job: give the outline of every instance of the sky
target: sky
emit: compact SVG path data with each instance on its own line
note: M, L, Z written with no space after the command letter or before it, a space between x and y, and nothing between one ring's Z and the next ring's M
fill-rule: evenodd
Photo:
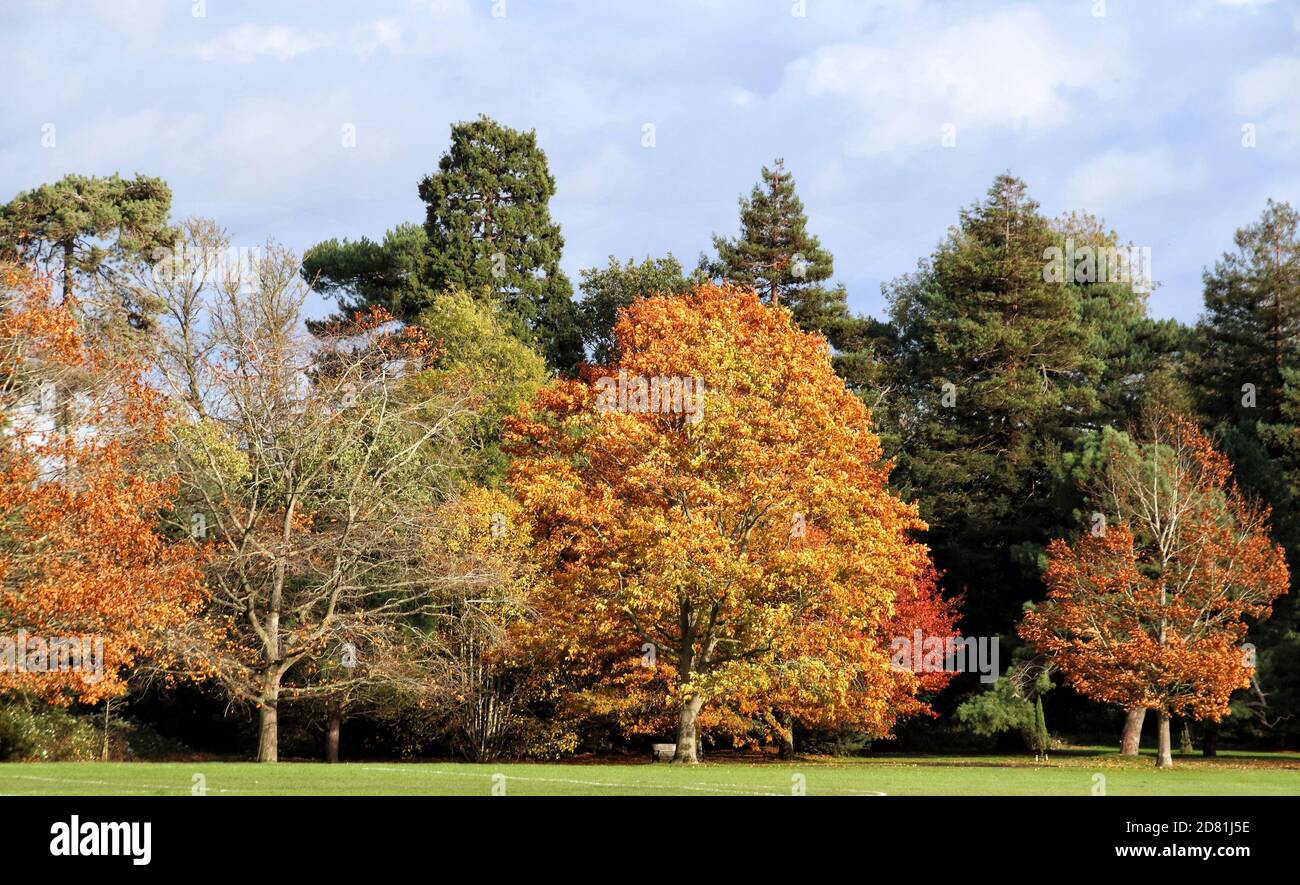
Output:
M11 80L0 117L0 200L68 173L161 175L173 188L175 216L207 215L226 225L238 246L256 246L270 236L300 251L327 237L379 237L396 223L424 220L416 187L448 146L450 125L484 113L517 129L535 129L558 185L551 207L566 239L562 267L575 282L582 267L672 252L690 267L714 234L738 232L737 198L752 188L763 166L782 156L856 311L884 316L883 284L915 268L1000 172L1019 175L1047 215L1087 210L1152 257L1151 314L1193 322L1201 308L1201 271L1231 246L1234 229L1256 220L1267 198L1300 202L1300 0L1065 0L1029 3L922 0L623 0L373 0L364 3L195 0L0 0L0 52Z

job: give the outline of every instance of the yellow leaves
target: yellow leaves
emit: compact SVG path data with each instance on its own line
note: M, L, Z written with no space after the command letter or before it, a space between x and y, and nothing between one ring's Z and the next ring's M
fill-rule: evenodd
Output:
M889 494L869 413L834 374L823 339L799 332L786 312L765 308L751 292L705 284L686 296L646 298L625 310L615 328L617 364L587 368L579 379L555 382L511 423L512 483L535 528L539 557L559 565L538 592L544 618L580 656L586 671L627 678L612 662L625 660L651 635L660 649L662 689L676 697L699 691L718 701L755 707L772 698L869 718L874 728L888 729L885 711L897 697L898 685L879 649L879 629L892 615L894 594L911 587L927 563L926 551L906 534L922 526L915 509ZM700 422L688 422L674 409L615 407L597 400L602 378L700 378L705 403ZM832 672L814 662L841 661L844 669ZM805 537L791 535L794 520L809 528ZM692 675L676 685L679 663Z

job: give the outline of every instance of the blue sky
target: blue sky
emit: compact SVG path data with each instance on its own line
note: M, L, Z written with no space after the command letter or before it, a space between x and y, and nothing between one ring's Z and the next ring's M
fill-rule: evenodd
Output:
M0 47L10 78L0 125L0 199L68 172L161 175L173 186L177 215L209 214L230 228L238 245L256 245L270 235L300 250L328 236L378 236L397 222L423 220L416 184L446 148L450 123L486 113L513 127L536 129L559 185L551 207L566 236L564 267L576 283L578 269L607 259L673 253L690 265L715 232L735 233L738 195L749 192L762 165L783 156L856 310L882 315L880 287L930 252L963 207L982 196L995 174L1008 170L1024 178L1048 215L1079 208L1097 213L1127 241L1152 249L1152 313L1192 321L1201 309L1201 269L1230 245L1233 229L1256 218L1268 196L1300 203L1300 4L1292 0L1076 0L1030 3L917 0L659 0L579 3L562 0L399 0L391 2L234 2L227 0L6 0L0 8ZM344 126L354 127L355 147L344 146ZM1243 127L1253 127L1255 146L1243 146Z

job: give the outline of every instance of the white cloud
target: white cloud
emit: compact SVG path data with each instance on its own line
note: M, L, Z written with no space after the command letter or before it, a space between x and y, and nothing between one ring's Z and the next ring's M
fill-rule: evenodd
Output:
M1261 146L1268 146L1270 138L1277 146L1290 147L1300 143L1300 56L1283 56L1271 57L1235 79L1233 86L1234 109L1249 122L1257 123Z
M848 105L848 114L862 122L850 129L848 152L868 156L895 154L938 145L944 124L954 124L958 138L1000 127L1029 131L1048 129L1070 123L1072 93L1105 94L1113 89L1112 82L1124 75L1123 34L1111 26L1094 26L1089 18L1059 30L1038 10L1024 9L990 15L982 13L962 23L944 25L932 15L910 19L901 31L872 43L844 43L823 47L789 65L779 97L788 104L829 97Z
M185 52L204 61L247 64L263 57L269 57L281 61L287 61L306 53L332 45L334 40L331 36L280 25L263 26L251 24L245 24L227 30L207 41L191 44Z
M1204 167L1198 164L1188 166L1180 165L1166 150L1128 151L1115 149L1107 152L1077 167L1067 181L1065 189L1066 204L1070 206L1085 206L1090 209L1105 210L1178 194L1197 188L1204 180Z
M728 100L733 106L744 109L752 107L755 103L758 97L754 92L740 87L734 87L728 91Z

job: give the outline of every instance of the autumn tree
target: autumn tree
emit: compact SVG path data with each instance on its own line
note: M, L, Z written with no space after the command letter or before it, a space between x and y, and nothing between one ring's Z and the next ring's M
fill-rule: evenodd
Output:
M158 397L142 382L143 366L111 357L85 337L64 299L55 304L48 284L13 266L2 266L0 276L0 428L5 441L0 460L0 634L20 646L8 650L25 659L25 667L8 658L0 662L0 689L23 689L49 701L91 703L123 695L133 667L150 658L164 663L171 634L192 619L204 598L195 550L160 533L157 514L169 511L178 482L152 458L164 437L164 413ZM52 390L77 388L62 422L54 421Z
M1190 421L1176 414L1151 409L1129 439L1113 433L1095 490L1105 519L1072 544L1058 538L1048 546L1047 600L1023 619L1020 635L1054 660L1065 678L1079 693L1100 702L1155 710L1159 722L1158 766L1171 767L1170 718L1176 715L1217 721L1227 714L1231 692L1249 685L1253 667L1241 647L1251 619L1267 618L1272 602L1287 591L1288 571L1281 551L1267 535L1267 511L1246 500L1230 481L1231 464Z
M787 310L767 308L751 291L705 284L684 297L652 297L627 306L614 329L616 361L544 389L522 416L509 420L513 486L532 523L538 553L554 571L534 594L538 617L567 672L599 682L635 666L663 677L673 704L678 762L696 761L701 710L739 698L756 706L770 684L775 700L795 681L827 703L826 715L852 718L863 730L884 735L894 721L897 680L915 680L914 674L894 672L879 636L901 594L908 593L929 564L924 550L908 533L923 527L914 509L885 491L888 471L866 409L834 374L825 339L798 331Z
M212 552L207 574L214 598L184 651L207 667L234 700L252 703L259 711L259 761L277 760L278 711L282 699L339 695L349 681L375 677L381 668L328 666L348 654L401 659L388 651L409 643L417 656L419 639L403 626L420 610L420 566L428 515L447 489L460 452L454 431L472 407L473 394L426 378L421 371L432 352L425 336L413 327L394 329L386 313L372 313L312 337L302 326L301 307L308 290L298 277L298 258L284 248L269 243L253 266L218 281L202 319L213 335L210 356L201 363L204 408L200 412L186 395L173 401L178 417L171 441L181 478L179 526Z
M474 761L488 761L506 750L511 740L522 744L530 721L526 706L538 675L521 648L519 626L533 617L532 592L538 578L538 561L530 553L532 541L527 523L517 503L500 491L469 486L441 507L428 535L428 561L423 573L427 582L430 638L438 662L435 706L440 728L456 751Z

